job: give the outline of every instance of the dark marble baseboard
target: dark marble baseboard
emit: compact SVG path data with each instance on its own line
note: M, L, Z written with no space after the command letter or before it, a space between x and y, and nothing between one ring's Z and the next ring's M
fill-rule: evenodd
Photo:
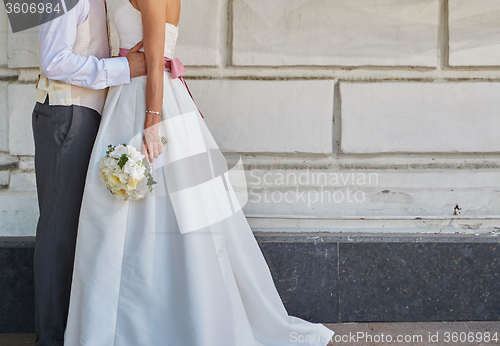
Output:
M12 247L4 246L0 246L0 333L29 333L34 331L34 302L33 279L33 246L26 246L34 244L31 242L23 246L18 246Z
M500 246L495 243L366 243L364 244L341 244L339 254L339 302L338 319L342 321L476 321L500 320Z
M256 237L272 273L277 288L289 314L315 322L329 323L350 322L496 321L500 319L500 248L496 237L443 236L404 236L398 237L314 234L290 235L256 233ZM33 333L33 238L0 238L0 333Z

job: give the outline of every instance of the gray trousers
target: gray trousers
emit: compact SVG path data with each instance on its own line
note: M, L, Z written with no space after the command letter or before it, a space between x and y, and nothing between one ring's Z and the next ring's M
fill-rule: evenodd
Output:
M58 346L64 344L64 334L68 311L79 216L89 160L100 122L100 115L92 109L74 105L68 106L48 105L48 97L44 104L37 102L32 113L32 123L35 146L35 168L40 216L37 224L34 259L35 317L36 346Z

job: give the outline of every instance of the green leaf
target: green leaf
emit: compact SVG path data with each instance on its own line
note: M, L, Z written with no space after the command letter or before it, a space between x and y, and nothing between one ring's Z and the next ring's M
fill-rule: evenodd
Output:
M114 145L113 147L110 143L108 146L108 149L106 153L107 154L111 153L114 149Z
M146 179L148 180L147 183L148 186L153 186L151 185L157 184L157 182L153 180L154 179L150 176Z
M119 165L122 170L124 165L125 165L129 158L128 158L126 154L122 154L122 157L121 155L119 162L118 160L118 165Z
M147 160L145 158L142 162L144 166L146 169L144 174L146 175L146 176L150 174L151 170L150 166Z
M142 163L146 169L144 174L147 179L147 185L151 193L153 190L152 185L157 184L157 182L153 180L153 178L151 172L151 167L147 160L145 158Z
M457 265L459 264L459 261L458 260L454 260L454 264Z

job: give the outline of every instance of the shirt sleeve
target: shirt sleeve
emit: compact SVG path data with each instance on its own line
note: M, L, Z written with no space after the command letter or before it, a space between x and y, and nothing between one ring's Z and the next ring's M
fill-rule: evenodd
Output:
M61 81L66 83L91 89L103 89L111 86L130 83L130 71L128 60L124 57L101 59L91 55L87 57L71 53L76 39L77 26L83 22L88 15L88 1L79 1L77 5L65 14L39 26L39 57L40 67L43 73L47 78Z

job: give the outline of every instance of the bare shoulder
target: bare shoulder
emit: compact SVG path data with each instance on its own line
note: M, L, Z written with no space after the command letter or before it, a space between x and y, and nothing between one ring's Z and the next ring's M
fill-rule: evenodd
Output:
M179 21L180 16L180 12L181 0L130 0L131 4L138 10L144 13L145 12L163 10L166 16L166 22L170 23L177 26Z
M171 8L180 8L180 0L129 0L132 4L135 7L139 9L141 5L145 6L164 5L165 5Z
M135 7L142 12L146 10L151 8L155 8L157 9L166 7L171 0L129 0L134 7Z

